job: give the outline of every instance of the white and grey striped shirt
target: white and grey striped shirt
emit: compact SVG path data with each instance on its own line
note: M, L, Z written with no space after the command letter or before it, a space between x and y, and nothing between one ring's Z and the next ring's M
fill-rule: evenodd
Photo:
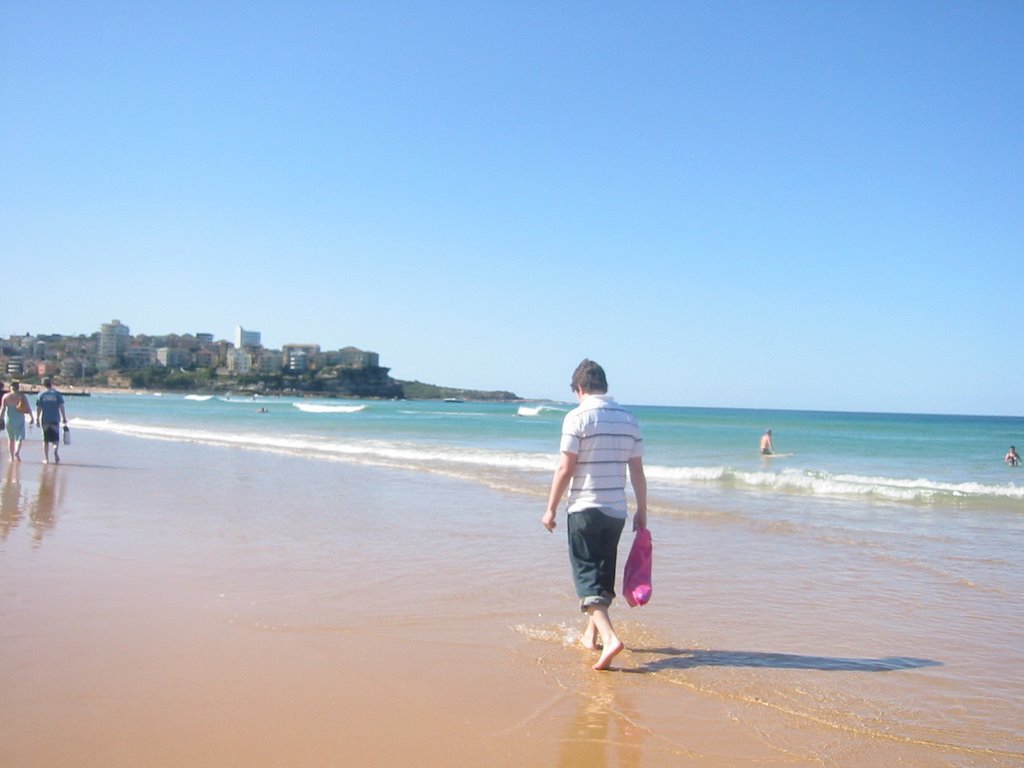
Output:
M643 441L637 421L633 415L607 395L587 395L576 408L569 412L564 419L559 451L576 454L577 460L576 469L569 487L568 498L568 513L599 507L607 515L624 519L628 516L625 490L628 460L643 455Z

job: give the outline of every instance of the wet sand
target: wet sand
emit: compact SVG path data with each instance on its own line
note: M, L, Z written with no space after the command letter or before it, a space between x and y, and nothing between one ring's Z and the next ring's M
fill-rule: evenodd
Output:
M982 616L978 634L942 632L964 604L957 587L923 570L911 576L866 557L836 569L826 546L809 551L776 532L739 527L710 516L653 525L656 551L654 600L642 609L616 605L613 614L627 647L607 673L592 672L592 656L577 645L581 622L571 591L562 527L554 536L540 528L543 493L506 494L453 479L222 448L142 440L80 430L60 466L41 466L36 444L26 444L20 467L0 466L4 482L0 513L0 766L135 766L625 766L1018 765L1023 762L1020 667L1019 595L982 595L970 606Z

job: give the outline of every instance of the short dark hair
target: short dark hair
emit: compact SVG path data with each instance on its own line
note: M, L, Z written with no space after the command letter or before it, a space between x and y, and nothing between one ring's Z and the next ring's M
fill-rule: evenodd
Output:
M602 367L597 363L585 358L576 368L572 377L571 385L574 392L581 391L588 394L605 394L608 390L606 375Z

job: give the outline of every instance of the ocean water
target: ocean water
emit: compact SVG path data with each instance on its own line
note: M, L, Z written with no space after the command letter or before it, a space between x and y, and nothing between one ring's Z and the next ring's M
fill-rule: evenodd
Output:
M647 473L654 494L669 502L720 502L725 492L742 494L744 498L905 503L919 508L937 505L1024 508L1024 469L1007 467L1001 459L1011 443L1024 447L1024 418L816 412L633 406L645 436ZM319 458L508 479L530 482L536 473L549 474L556 458L560 421L571 404L316 400L139 394L69 398L69 409L79 426L151 438L219 444ZM767 427L772 429L779 458L765 459L757 453L760 436Z

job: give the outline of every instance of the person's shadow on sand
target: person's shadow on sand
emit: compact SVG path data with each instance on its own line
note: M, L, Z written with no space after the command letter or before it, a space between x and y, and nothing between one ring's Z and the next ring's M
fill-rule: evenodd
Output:
M659 657L642 664L632 671L643 673L675 669L688 669L705 666L767 668L854 672L886 672L940 666L943 662L910 657L856 658L800 655L768 652L683 649L669 648L631 648L632 654L648 654Z

